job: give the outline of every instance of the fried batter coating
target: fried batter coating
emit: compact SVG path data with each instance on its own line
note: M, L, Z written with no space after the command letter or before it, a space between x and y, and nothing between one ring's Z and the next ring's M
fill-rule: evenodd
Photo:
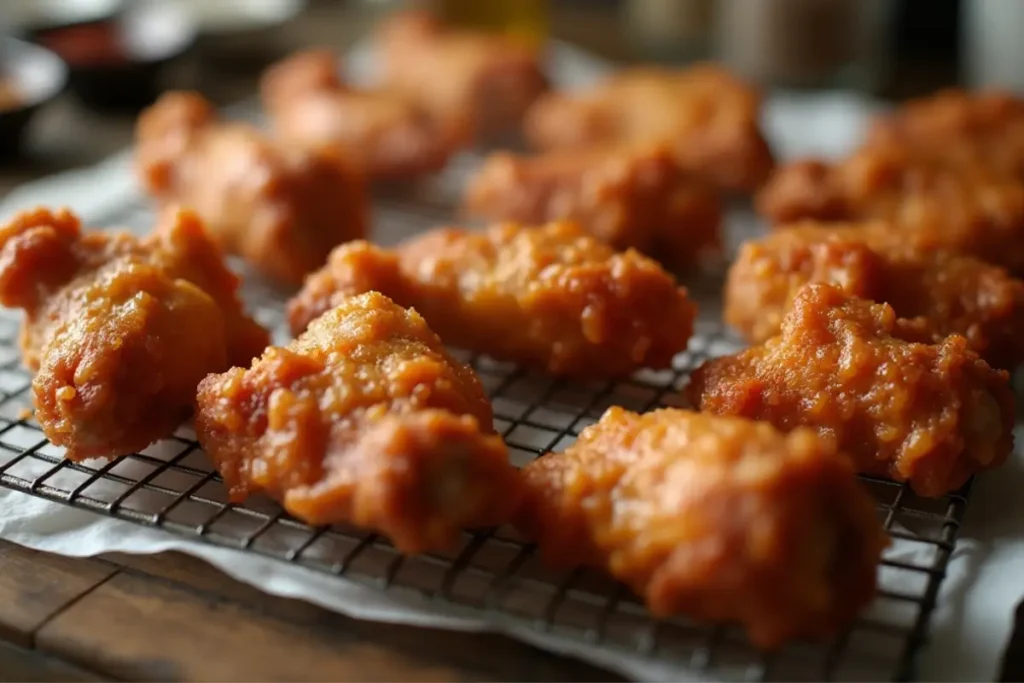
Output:
M493 432L491 407L474 372L447 356L438 338L415 311L403 309L378 292L348 298L313 322L305 333L285 347L271 347L247 369L237 368L206 378L198 388L197 437L225 479L233 502L261 492L279 501L289 513L311 524L351 523L385 534L405 553L415 553L451 545L461 529L506 523L520 499L521 482L500 437Z
M682 287L657 264L632 250L619 254L572 223L559 222L534 229L505 223L478 234L455 228L437 229L410 240L390 251L359 241L334 250L326 267L309 277L299 295L289 303L288 313L293 332L298 333L316 316L353 294L375 289L420 312L446 343L546 370L552 374L586 377L616 377L643 367L667 368L675 354L684 350L692 331L695 308Z
M1024 180L1024 101L1007 92L994 90L973 93L957 89L947 89L930 96L908 102L893 113L877 119L869 131L868 146L903 145L929 155L939 156L954 163L983 166L992 172L1002 176Z
M921 251L908 246L902 235L885 222L851 224L803 222L789 226L766 237L743 244L729 272L725 289L725 321L757 344L779 333L784 313L799 289L808 282L834 284L850 295L889 304L900 318L905 334L921 341L938 341L951 334L964 335L970 348L994 366L1011 369L1024 359L1024 283L998 267L972 257L937 251Z
M941 496L960 487L977 471L999 466L1011 451L1014 405L1007 371L993 369L969 349L965 338L955 334L934 345L909 342L900 338L893 307L856 298L829 284L808 284L798 292L782 324L782 334L736 355L710 360L693 373L688 391L693 405L706 412L765 420L785 430L805 425L835 439L840 450L850 455L859 471L907 482L922 496Z
M717 417L676 409L663 409L641 415L613 406L565 452L544 456L523 468L526 494L515 523L529 538L536 539L545 558L557 566L589 565L605 569L634 590L658 617L682 613L699 620L742 623L754 644L772 649L793 638L830 636L847 623L874 597L877 561L888 542L868 493L856 481L849 460L836 454L833 443L804 428L785 435L768 424L734 418Z
M341 65L338 56L327 48L310 48L295 53L273 64L265 70L260 79L260 93L264 106L270 109L287 106L290 102L316 92L325 91L343 91L348 89L342 80L340 73Z
M680 169L671 150L665 144L640 147L619 147L581 151L556 151L534 156L497 153L491 155L471 182L464 201L464 208L468 215L499 221L503 220L534 224L566 219L576 221L590 233L619 250L634 248L672 267L684 267L700 261L702 256L721 251L720 231L722 208L715 189Z
M212 107L197 93L174 92L166 94L141 115L137 130L137 164L142 182L151 194L164 202L181 203L194 208L205 220L215 240L227 251L240 255L270 277L289 283L301 283L303 276L322 265L333 246L365 235L368 219L368 204L362 177L334 151L312 152L273 142L250 125L216 121Z
M900 231L908 242L920 248L948 250L972 255L1005 267L1015 273L1024 273L1024 183L1015 179L1002 177L980 165L952 162L937 156L923 155L906 147L893 145L865 147L846 159L834 164L813 160L796 161L777 170L756 199L758 211L779 225L804 219L830 221L885 220Z
M337 148L371 180L380 181L408 179L440 170L460 144L457 128L449 130L448 122L437 121L428 110L400 92L383 89L353 89L342 84L337 72L337 58L328 50L309 50L292 56L268 69L261 82L264 106L270 114L276 136L286 143L313 150Z
M206 237L196 217L185 212L168 211L154 233L143 241L127 233L82 233L79 219L66 211L37 210L20 214L0 231L0 305L25 309L26 317L20 338L25 365L36 372L32 385L36 418L50 442L65 447L69 460L112 457L140 450L171 433L191 412L197 386L202 378L259 354L270 340L267 333L244 314L236 294L238 280L227 270L217 249Z
M663 142L671 145L681 166L728 190L748 192L757 188L767 177L773 165L772 153L759 127L760 94L730 73L714 65L699 65L685 70L646 68L627 69L591 89L576 93L556 92L541 98L529 111L524 124L527 137L534 146L542 150L579 149L607 144Z
M501 35L449 27L430 14L422 11L406 11L394 15L385 22L378 34L377 41L383 61L383 86L403 93L430 111L438 120L448 122L449 130L461 128L467 141L492 138L519 128L524 113L549 86L542 67L540 51L528 45Z

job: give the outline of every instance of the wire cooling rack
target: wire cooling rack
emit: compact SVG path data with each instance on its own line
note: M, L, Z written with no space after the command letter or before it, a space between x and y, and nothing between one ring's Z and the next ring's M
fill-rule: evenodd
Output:
M534 548L506 529L465 536L459 548L449 553L404 558L379 536L348 527L313 528L289 517L271 502L257 498L242 505L228 504L220 477L212 469L188 426L144 451L110 462L71 463L62 459L62 450L49 443L27 411L31 404L29 374L21 365L17 345L18 315L0 314L0 485L70 505L218 545L264 555L400 595L436 601L491 620L585 641L612 650L658 658L715 679L762 680L886 680L912 677L914 656L922 644L967 501L967 490L936 500L919 499L906 486L867 477L864 482L878 500L878 512L893 540L879 568L879 595L873 605L841 636L827 643L798 643L769 656L754 650L737 627L700 625L681 618L656 622L626 589L588 570L554 574L540 565ZM739 348L713 319L701 320L689 350L677 358L672 370L639 373L626 381L578 383L552 379L480 357L463 355L475 368L493 401L496 427L506 439L514 464L521 465L547 451L564 449L611 404L639 411L684 404L679 391L691 370L707 358ZM375 223L385 242L444 221L427 210L384 202ZM245 295L260 321L281 331L283 298L268 287L249 281ZM122 207L97 223L148 230L153 219L141 204ZM703 309L718 316L714 304Z

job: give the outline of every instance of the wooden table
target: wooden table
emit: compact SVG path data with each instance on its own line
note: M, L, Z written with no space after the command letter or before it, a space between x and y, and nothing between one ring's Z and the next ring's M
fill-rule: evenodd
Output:
M152 556L108 555L94 559L73 559L32 551L0 540L0 681L191 680L201 681L318 680L619 680L607 672L497 635L457 633L352 620L300 601L272 597L231 579L201 561L175 553Z

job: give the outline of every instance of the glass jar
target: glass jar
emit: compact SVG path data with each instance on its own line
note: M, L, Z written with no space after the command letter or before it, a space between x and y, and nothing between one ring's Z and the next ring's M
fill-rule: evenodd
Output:
M443 19L455 25L498 32L530 42L539 44L548 38L549 28L548 0L433 0L434 8Z
M720 0L716 5L716 54L721 61L745 76L765 85L800 88L849 87L872 90L879 86L888 57L892 3L887 0Z
M680 62L706 59L710 56L713 28L714 0L626 0L623 8L628 35L633 53L641 59L665 62Z

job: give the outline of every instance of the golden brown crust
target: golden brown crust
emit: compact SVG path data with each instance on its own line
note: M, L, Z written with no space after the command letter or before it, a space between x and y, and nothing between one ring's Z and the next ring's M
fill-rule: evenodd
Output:
M866 144L850 156L833 164L808 158L779 167L757 197L757 209L777 225L799 220L844 221L879 219L888 221L917 246L967 253L1003 266L1018 274L1024 271L1024 102L996 92L971 96L952 90L907 106L876 122Z
M337 153L326 150L313 152L275 143L247 124L217 122L210 106L198 93L168 92L140 117L137 132L137 166L143 183L151 194L164 202L185 204L195 209L207 224L213 237L227 251L241 255L265 274L285 282L300 283L304 275L322 265L333 246L366 235L369 209L362 176Z
M755 645L772 649L793 638L830 636L851 620L874 596L877 564L887 542L869 495L859 486L847 459L837 455L830 441L802 428L787 435L763 423L666 408L641 415L613 406L566 451L542 457L523 468L526 494L515 524L530 538L537 540L546 560L558 566L590 565L605 569L633 589L657 616L684 614L699 620L742 623Z
M493 431L491 409L475 373L448 356L437 337L417 313L400 307L376 292L349 298L313 322L305 333L285 347L271 347L247 369L238 368L206 378L199 387L196 429L201 444L219 469L235 502L260 491L280 501L288 512L311 524L352 523L386 534L403 552L414 553L451 545L461 528L496 525L507 521L519 499L521 487L517 471L508 463L506 447Z
M505 220L531 224L570 219L616 249L634 248L671 267L684 267L699 262L702 256L720 251L721 206L716 190L679 168L671 151L665 144L639 147L620 146L606 149L557 151L530 157L506 153L491 154L471 182L464 201L464 208L468 215L496 221Z
M287 106L290 102L303 97L311 93L329 90L343 91L347 89L341 78L339 58L333 51L325 48L309 48L295 53L269 66L263 73L260 79L260 93L264 106L272 110L279 107Z
M449 130L462 130L462 141L492 138L518 128L525 112L549 86L542 67L540 51L520 42L496 34L451 28L424 11L407 11L391 16L383 25L377 35L377 43L383 62L383 82L385 87L402 93L425 108Z
M154 234L142 241L126 233L82 233L79 219L68 212L39 209L21 214L0 230L0 304L26 310L21 339L24 363L36 373L32 384L36 418L50 442L66 448L68 458L112 457L139 450L170 433L190 414L197 386L203 377L260 352L269 340L267 333L244 314L236 293L238 282L225 267L219 251L205 236L196 218L185 212L167 212Z
M932 346L903 340L892 307L852 297L830 284L807 284L799 291L783 321L780 335L736 355L710 360L693 373L688 391L692 404L705 412L764 420L786 430L805 425L836 439L840 449L851 456L860 471L907 481L919 495L939 496L961 487L973 473L1000 465L1013 447L1014 404L1007 371L995 370L967 348L967 340L955 334Z
M552 93L540 99L528 113L525 125L527 137L534 146L542 150L577 149L619 143L666 143L671 145L681 166L728 190L749 192L757 188L767 177L773 165L771 151L759 128L760 93L722 68L711 65L699 65L680 71L651 68L628 69L588 90L576 93Z
M920 153L945 158L951 162L983 166L997 175L1024 180L1024 100L1007 92L996 90L973 92L956 89L945 89L927 97L909 101L890 114L879 117L868 132L868 146L886 146L896 145L918 149Z
M668 367L674 354L684 350L692 331L696 308L676 281L655 263L633 251L618 253L570 223L554 223L534 229L506 223L477 234L457 229L438 229L412 239L390 251L359 242L336 249L325 267L308 278L302 292L288 304L289 320L294 332L300 332L313 318L353 293L377 290L422 313L446 343L544 369L554 374L588 377L615 377L643 367Z
M924 249L937 249L973 255L1007 268L1016 273L1024 272L1024 184L1016 180L1000 178L982 168L920 160L904 150L893 148L866 148L834 166L810 160L780 167L757 199L758 210L777 224L806 219L828 221L885 220L901 232L908 244Z
M798 290L806 283L832 283L848 294L891 305L906 327L922 340L937 341L953 333L966 337L969 347L995 367L1014 368L1024 359L1024 282L1010 276L1005 270L977 259L948 252L918 250L908 246L900 232L884 222L857 224L804 222L787 226L764 238L743 244L728 274L725 290L725 321L756 344L778 334L784 313Z
M435 120L426 109L402 93L383 89L353 89L342 84L337 73L337 58L329 51L312 50L298 53L270 67L263 77L261 87L264 105L270 114L276 136L288 144L312 150L337 149L373 181L408 179L440 170L460 143L457 130L448 130L445 122Z
M202 220L194 212L171 206L163 210L151 235L141 241L151 260L175 276L193 283L209 295L218 305L224 316L228 341L228 365L246 365L262 353L270 341L268 331L247 314L240 298L241 279L226 266L223 253L212 241Z

